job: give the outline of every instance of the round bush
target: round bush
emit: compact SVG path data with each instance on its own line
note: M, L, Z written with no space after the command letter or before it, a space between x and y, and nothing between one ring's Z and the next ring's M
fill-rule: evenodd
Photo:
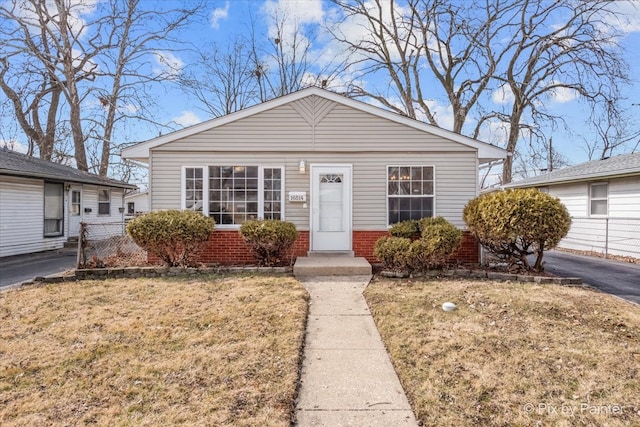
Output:
M269 266L273 266L279 264L286 253L297 239L298 233L295 227L292 223L279 220L250 220L243 223L240 228L240 233L244 241L250 246L260 265Z
M194 265L197 256L208 240L214 229L215 221L195 211L165 210L151 212L131 220L127 226L127 232L138 245L150 253L155 255L169 266L187 266Z
M389 228L389 232L392 236L397 237L402 237L412 239L419 237L418 221L414 220L405 220L394 224Z
M411 243L410 239L405 237L383 236L376 241L374 248L374 254L382 263L385 269L392 271L403 271L410 267L409 262L408 254Z
M422 219L420 223L421 233L421 238L413 242L411 250L412 262L415 269L429 269L443 266L451 255L459 248L462 240L462 233L459 229L442 217Z
M473 235L491 252L513 265L518 264L527 269L543 270L542 262L544 251L554 248L568 232L571 224L570 216L566 208L559 199L534 189L511 189L504 191L483 195L470 201L463 211L463 218ZM536 254L535 263L531 266L527 256Z

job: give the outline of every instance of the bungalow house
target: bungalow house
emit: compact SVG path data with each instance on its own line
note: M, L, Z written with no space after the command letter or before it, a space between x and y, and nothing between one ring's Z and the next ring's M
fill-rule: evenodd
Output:
M294 256L304 256L309 251L348 251L374 262L373 247L376 240L387 233L389 225L406 219L436 216L442 216L463 229L462 211L467 202L478 194L478 165L506 157L505 150L318 88L308 88L279 98L163 136L134 145L122 151L121 157L149 164L150 210L192 209L214 218L217 226L201 261L226 264L249 263L254 260L239 236L238 227L246 220L254 218L280 219L292 222L300 232L294 248ZM478 262L478 245L468 233L458 258L470 262Z
M70 167L45 161L7 150L0 150L0 257L62 248L67 239L78 236L80 222L101 223L121 222L123 218L123 202L125 191L135 189L133 185L80 171Z
M633 257L640 259L640 152L587 162L509 184L504 188L536 188L559 198L566 206L572 218L572 224L569 233L559 244L561 248L612 255Z

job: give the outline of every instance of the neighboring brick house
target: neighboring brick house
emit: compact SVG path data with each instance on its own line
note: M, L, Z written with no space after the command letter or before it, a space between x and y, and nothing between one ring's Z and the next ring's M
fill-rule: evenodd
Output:
M126 192L137 188L127 183L83 172L68 166L53 163L0 148L0 257L62 248L69 237L78 237L80 222L101 223L123 222L123 199Z
M306 255L307 251L351 251L374 262L373 243L387 232L389 225L401 220L429 216L442 216L463 229L462 211L467 202L478 194L478 165L506 157L505 150L322 89L308 88L259 105L126 148L122 152L122 158L148 163L149 170L150 209L194 209L213 217L217 226L201 262L231 264L253 262L253 257L241 240L238 231L240 224L249 218L277 218L295 223L300 235L294 250L296 256ZM466 232L464 245L458 257L467 262L478 262L478 244Z

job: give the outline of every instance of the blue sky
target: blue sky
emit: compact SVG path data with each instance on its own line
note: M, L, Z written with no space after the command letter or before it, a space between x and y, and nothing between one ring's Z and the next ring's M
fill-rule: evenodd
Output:
M247 1L233 0L213 2L208 12L209 22L203 22L201 27L194 28L191 35L196 43L213 41L223 44L232 34L246 32L249 25L248 16L252 15L260 32L272 36L273 32L270 28L269 14L278 8L287 10L288 16L296 16L308 31L318 30L328 17L332 16L334 6L327 1L317 0L251 0ZM574 94L569 91L558 92L550 101L549 110L564 117L569 129L559 128L549 133L553 138L554 146L573 164L588 160L586 151L582 146L582 139L592 137L584 132L586 128L587 112ZM620 12L621 20L615 24L626 33L619 43L627 50L625 55L630 67L629 74L634 81L632 86L626 88L624 92L629 99L624 103L630 114L632 122L640 126L640 107L631 104L640 104L640 36L640 7L634 7L630 2L620 1L616 5ZM175 100L165 106L166 120L172 120L178 124L185 126L194 124L209 117L187 100L176 93ZM334 56L339 47L321 34L312 39L312 50L319 53L320 58ZM445 99L435 98L433 107L439 116L439 124L444 127L450 127L452 122ZM481 139L499 145L503 145L504 134L498 128L484 131ZM491 94L495 103L500 104L509 100L509 94L496 90ZM355 25L347 31L361 31ZM335 82L334 86L339 86L339 82Z
M253 23L255 32L261 37L272 39L275 34L271 17L277 11L297 20L302 26L311 43L311 56L314 63L321 67L327 65L328 59L340 56L344 50L323 31L323 24L336 15L335 5L326 0L220 0L206 2L206 14L178 36L199 50L213 43L225 46L233 36L248 33ZM573 164L588 160L582 139L594 137L588 133L586 123L588 116L575 94L566 91L556 93L549 101L549 110L562 116L568 124L568 129L559 128L546 133L553 138L555 147ZM620 11L620 18L615 25L625 33L619 42L626 50L625 56L630 66L629 74L634 83L623 91L629 99L624 102L632 124L640 128L640 104L640 91L640 6L629 1L620 0L613 5ZM158 102L152 109L156 121L169 124L175 129L196 124L210 118L200 107L194 99L184 94L177 86L169 83L152 88ZM165 50L160 45L150 63L151 73L165 72L168 76L186 71L191 65L192 53L171 50L173 46L168 45ZM158 129L144 124L119 130L118 141L128 143L152 138L158 135ZM437 115L440 126L447 128L452 125L451 111L442 93L433 96L430 106ZM498 123L483 130L480 139L498 145L504 146L505 136ZM498 106L508 102L510 94L497 88L488 97L486 101ZM347 22L342 26L345 33L357 37L362 35L363 28L356 22ZM347 77L331 82L330 87L339 89ZM372 77L366 84L371 85L385 85L384 79L377 81ZM176 0L172 0L164 4L181 4ZM16 133L16 139L20 143L23 137ZM82 0L88 3L97 2L101 0ZM472 127L474 123L469 121L468 127Z

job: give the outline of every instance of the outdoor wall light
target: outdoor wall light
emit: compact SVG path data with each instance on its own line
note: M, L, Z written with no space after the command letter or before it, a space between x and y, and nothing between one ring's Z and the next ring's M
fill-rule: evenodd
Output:
M299 163L299 172L301 173L305 173L307 165L305 160L300 160Z

